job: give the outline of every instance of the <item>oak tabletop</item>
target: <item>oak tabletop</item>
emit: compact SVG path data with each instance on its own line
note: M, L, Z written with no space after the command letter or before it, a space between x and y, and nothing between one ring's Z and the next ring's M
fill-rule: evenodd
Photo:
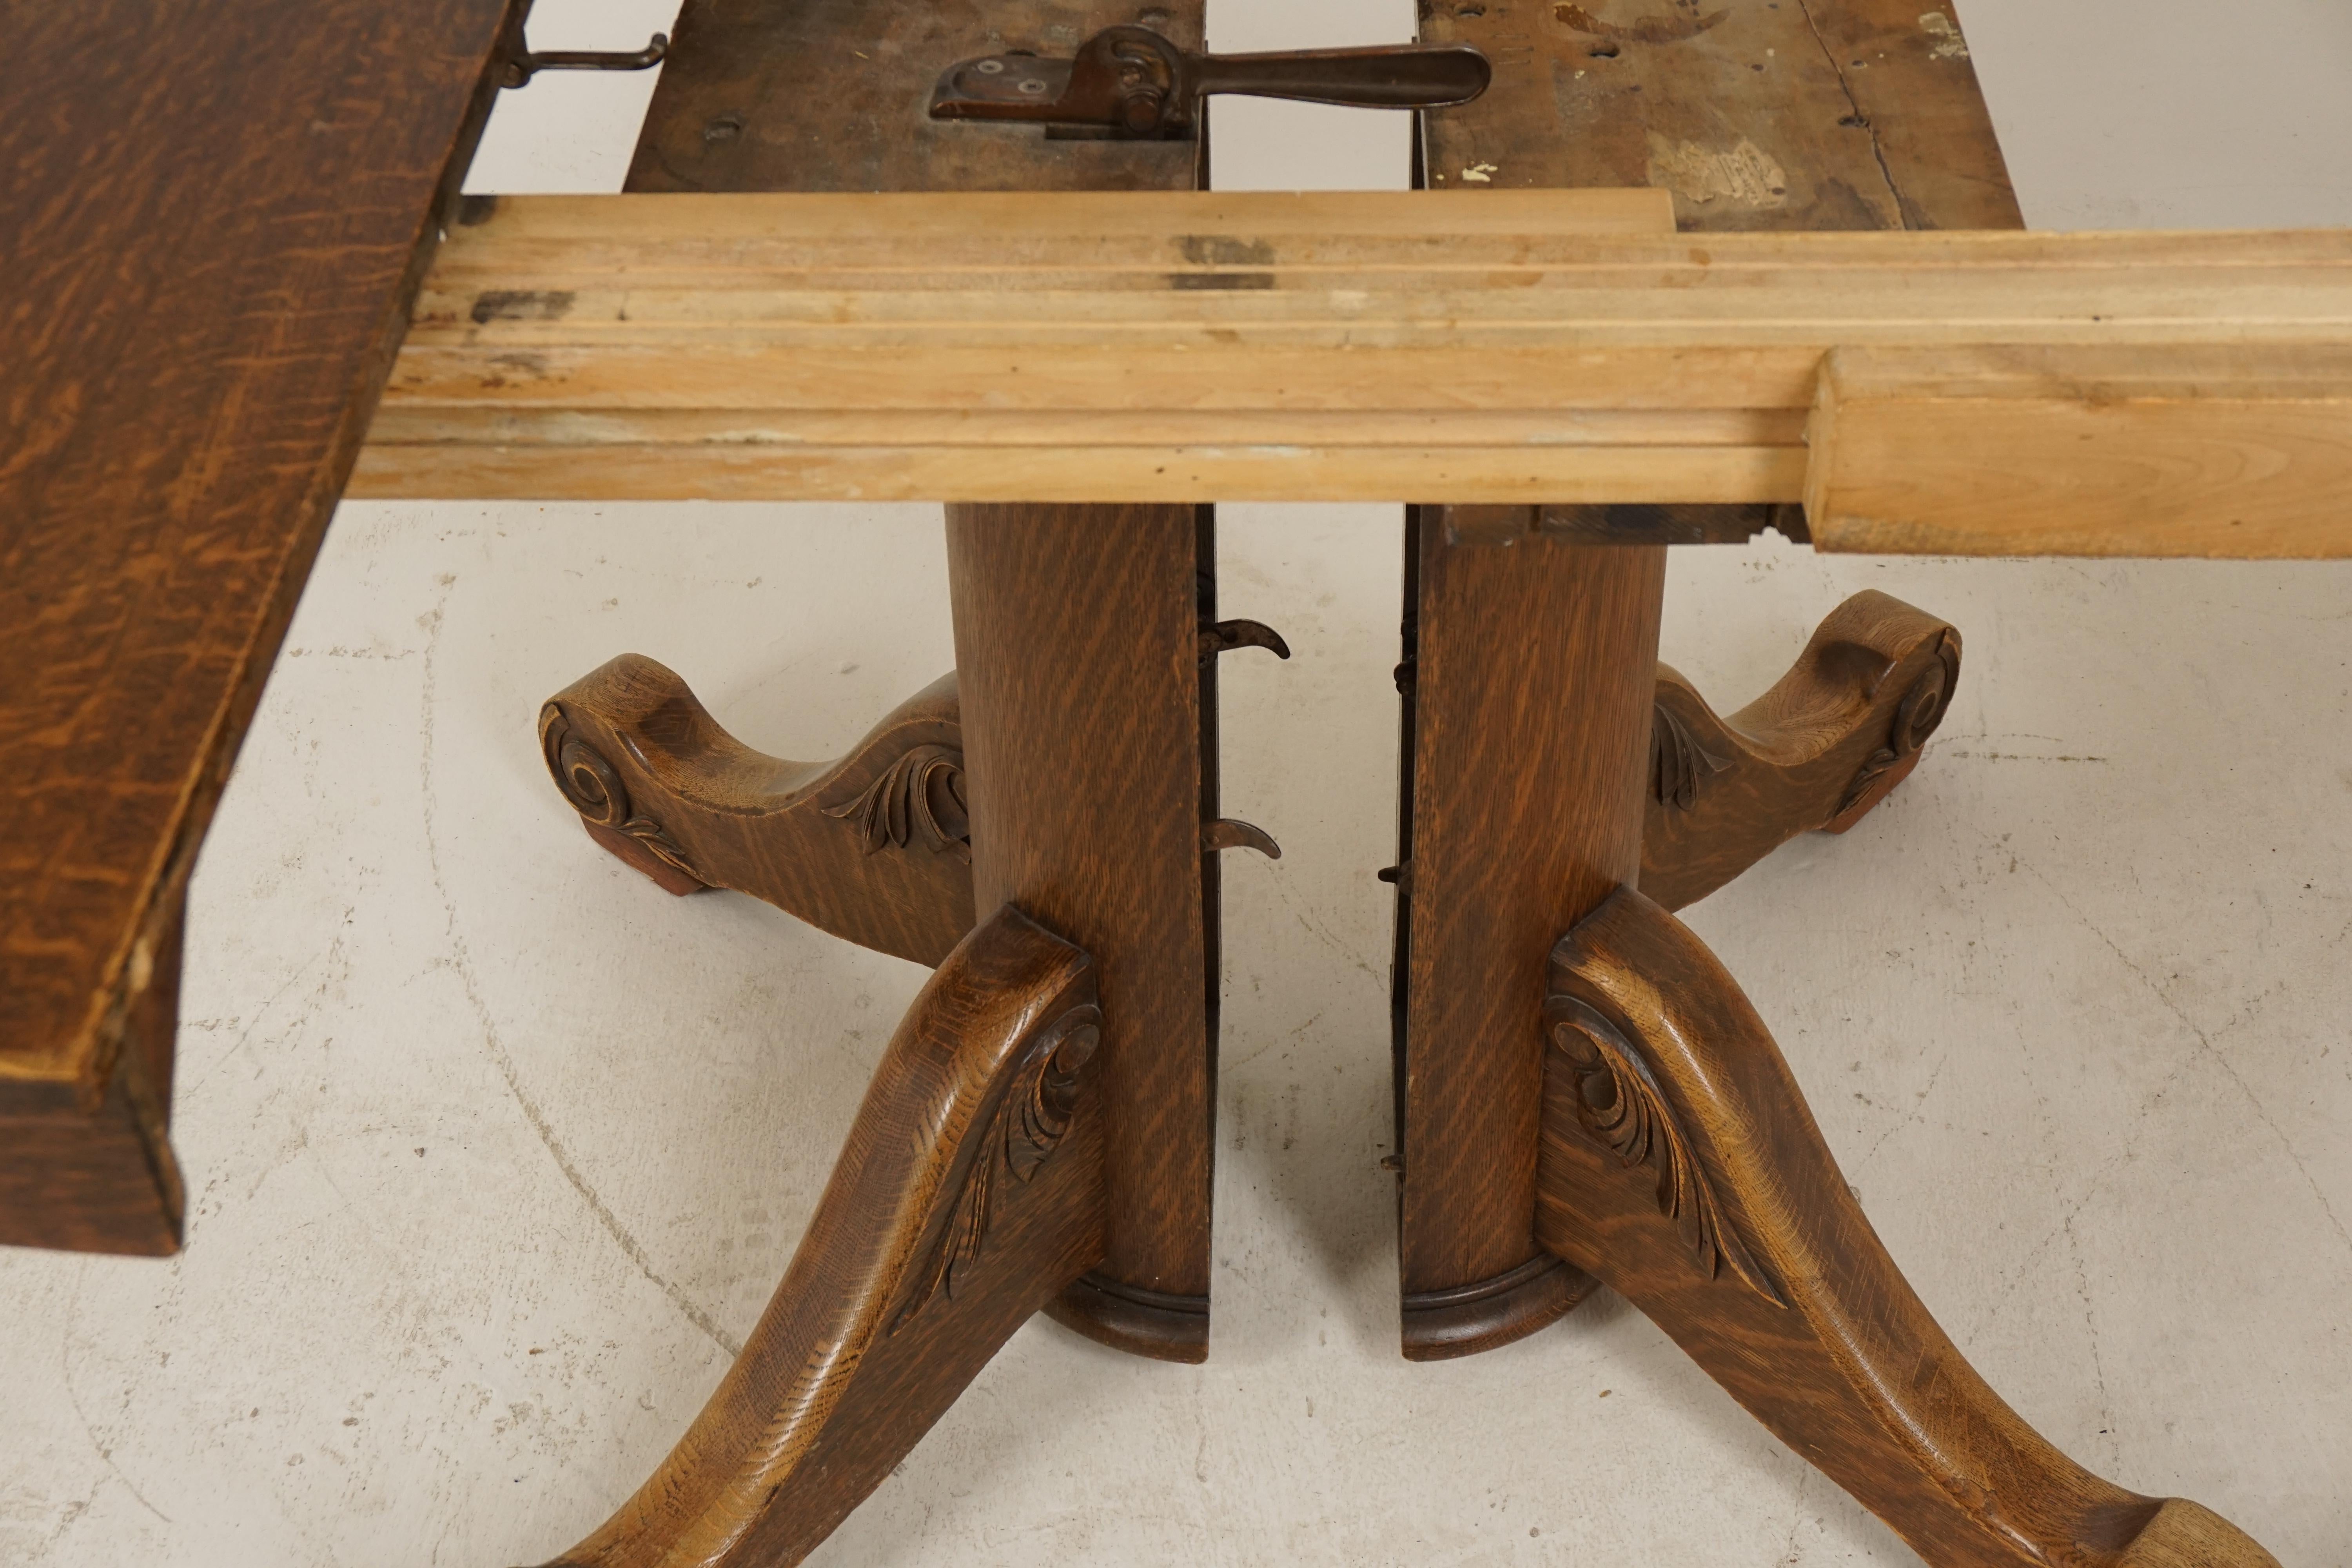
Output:
M0 615L12 677L0 690L0 1241L168 1248L178 1225L162 1122L167 1110L171 1020L142 1004L176 968L177 918L190 866L396 349L445 193L454 188L496 89L488 68L514 0L244 0L207 6L83 0L13 11L0 140L0 260L11 289L0 327L5 416L0 427ZM110 1118L128 1129L100 1157L91 1142ZM119 1163L71 1180L57 1160Z

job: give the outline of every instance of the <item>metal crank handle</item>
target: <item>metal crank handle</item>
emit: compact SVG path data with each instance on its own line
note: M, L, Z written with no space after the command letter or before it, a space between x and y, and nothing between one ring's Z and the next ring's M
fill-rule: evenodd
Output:
M1492 67L1481 51L1466 46L1399 47L1385 47L1315 51L1194 57L1198 95L1235 94L1368 108L1438 109L1461 105L1480 97L1491 81Z
M942 74L929 109L932 119L1013 121L1145 138L1186 138L1196 132L1200 99L1218 92L1364 107L1435 110L1468 102L1485 90L1493 74L1485 55L1468 46L1380 47L1222 56L1191 54L1149 28L1119 25L1095 35L1066 61L1013 52L959 62Z

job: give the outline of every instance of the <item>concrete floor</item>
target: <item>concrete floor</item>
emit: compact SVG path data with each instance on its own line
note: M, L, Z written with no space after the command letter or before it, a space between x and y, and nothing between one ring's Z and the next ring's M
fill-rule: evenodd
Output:
M176 1135L193 1194L186 1253L165 1263L0 1252L0 1563L168 1568L538 1562L598 1522L664 1454L729 1362L793 1248L878 1048L921 976L732 894L674 901L590 846L543 776L531 730L539 700L622 648L669 661L750 743L793 756L829 756L951 660L937 512L926 508L348 506L337 519L193 888ZM1835 561L1771 544L1675 552L1666 655L1728 707L1761 689L1844 594L1877 586L1952 617L1969 639L1960 700L1914 779L1851 837L1798 842L1690 914L1770 1021L1885 1239L1957 1341L2027 1417L2088 1464L2140 1490L2191 1495L2240 1521L2294 1568L2352 1563L2352 566ZM1223 512L1223 605L1282 627L1298 657L1226 662L1225 802L1283 842L1284 860L1229 859L1215 1352L1198 1369L1136 1363L1034 1322L815 1561L824 1564L1820 1565L1913 1562L1889 1532L1774 1443L1638 1315L1606 1297L1530 1342L1469 1362L1412 1368L1396 1356L1385 1009L1397 573L1393 509L1232 507ZM2352 223L2352 15L2336 0L2242 0L2225 14L2141 0L1968 0L1964 15L2030 216L2040 226ZM594 189L615 185L645 83L549 79L501 110L477 186ZM1220 114L1226 184L1390 184L1402 166L1399 121L1253 105ZM1399 36L1399 8L1234 2L1218 14L1226 47ZM658 0L544 7L540 43L613 45L663 23Z

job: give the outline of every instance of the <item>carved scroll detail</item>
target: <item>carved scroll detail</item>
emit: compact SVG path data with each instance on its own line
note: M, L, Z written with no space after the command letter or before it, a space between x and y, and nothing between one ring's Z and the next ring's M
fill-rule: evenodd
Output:
M551 772L598 844L675 895L714 887L746 892L836 936L927 965L937 966L975 925L963 802L956 686L952 674L901 703L845 755L829 762L795 761L754 751L726 731L676 672L642 655L624 654L553 695L541 711L542 738ZM899 842L932 841L944 852L877 854L896 832ZM567 768L574 742L601 757ZM625 803L615 807L612 776L616 768L626 782Z
M1853 595L1821 623L1800 658L1767 692L1737 711L1719 715L1685 679L1662 664L1657 670L1640 889L1668 910L1684 907L1727 884L1784 842L1806 831L1847 832L1880 804L1922 761L1924 744L1944 717L1956 691L1961 654L1959 635L1948 622L1874 590Z
M969 816L961 752L934 743L917 747L894 761L862 794L843 805L823 808L824 816L850 822L860 833L869 856L887 847L904 848L919 840L925 848L970 863Z
M1841 816L1864 800L1889 771L1923 746L1940 724L1958 680L1959 650L1956 635L1948 628L1939 638L1935 661L1919 676L1895 712L1885 743L1867 758L1843 795L1838 811Z
M1772 1274L1753 1257L1731 1223L1713 1183L1656 1079L1625 1033L1603 1013L1575 995L1557 993L1547 998L1546 1014L1550 1050L1574 1077L1578 1119L1586 1132L1632 1170L1649 1163L1657 1171L1657 1202L1661 1215L1675 1221L1699 1269L1711 1280L1726 1270L1774 1306L1787 1307L1787 1296Z
M993 1212L999 1161L1016 1181L1027 1184L1059 1147L1069 1129L1081 1074L1099 1044L1101 1014L1096 1005L1084 1005L1071 1009L1041 1030L1024 1053L1007 1091L998 1101L952 1202L952 1215L919 1270L918 1281L889 1327L893 1334L908 1323L935 1298L954 1299L957 1273L977 1260L982 1251Z
M543 758L562 795L589 824L627 836L664 863L688 877L708 882L656 820L633 812L629 794L609 759L576 733L561 705L550 701L541 710L540 731Z
M1709 753L1684 721L1664 703L1654 704L1651 752L1651 794L1655 802L1687 813L1696 807L1703 781L1731 767L1730 760Z

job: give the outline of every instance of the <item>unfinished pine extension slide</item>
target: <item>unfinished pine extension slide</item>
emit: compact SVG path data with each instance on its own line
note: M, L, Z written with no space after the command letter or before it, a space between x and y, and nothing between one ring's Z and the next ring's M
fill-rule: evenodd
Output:
M2352 548L2342 496L2352 475L2352 237L2340 233L1675 235L1664 191L1362 194L1201 194L523 197L470 204L439 254L354 478L352 494L406 497L1110 500L1153 503L1450 495L1469 502L1803 503L1819 548L1943 553L2329 555Z

